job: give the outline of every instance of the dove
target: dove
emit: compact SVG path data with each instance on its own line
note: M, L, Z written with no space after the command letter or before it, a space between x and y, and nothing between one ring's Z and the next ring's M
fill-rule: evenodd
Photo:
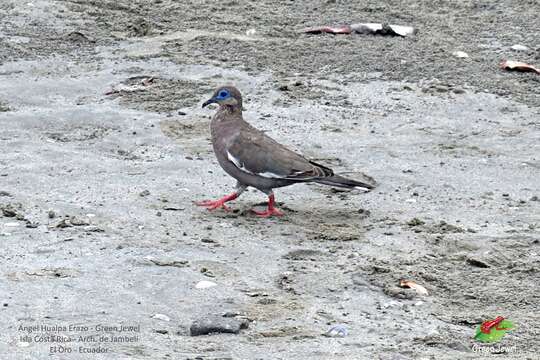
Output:
M233 86L224 86L217 89L211 98L202 104L203 108L212 103L218 104L219 108L213 117L210 124L212 146L218 162L225 172L237 180L236 191L217 200L206 200L195 202L196 205L205 207L209 210L219 209L230 210L226 203L238 198L248 187L257 189L268 195L268 208L264 211L251 210L260 217L283 216L283 212L276 208L274 189L299 183L313 182L336 187L351 189L355 188L368 191L374 188L374 184L349 179L336 174L329 168L310 160L279 143L244 120L242 97L240 91Z

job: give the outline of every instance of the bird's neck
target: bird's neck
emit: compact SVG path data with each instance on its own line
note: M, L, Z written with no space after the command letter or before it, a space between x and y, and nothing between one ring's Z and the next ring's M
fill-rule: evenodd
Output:
M239 117L242 118L242 110L241 106L235 105L221 105L218 110L219 115L220 114L227 115L234 115Z

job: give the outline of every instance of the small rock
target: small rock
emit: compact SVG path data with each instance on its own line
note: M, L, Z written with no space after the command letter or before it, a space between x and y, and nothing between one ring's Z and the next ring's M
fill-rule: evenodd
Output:
M288 91L290 90L288 85L286 84L282 84L278 86L278 90L283 91Z
M105 232L105 230L97 226L93 225L88 225L90 226L85 226L83 229L88 232Z
M49 210L48 213L48 218L52 219L56 217L56 213L52 210Z
M166 259L164 258L160 259L156 259L150 256L146 256L145 259L158 266L162 266L179 267L179 268L188 266L189 262L190 261L184 260Z
M469 265L481 268L490 268L490 265L482 260L477 258L470 257L466 259L466 261Z
M12 197L12 196L9 192L5 191L0 191L0 197Z
M82 33L77 31L73 31L66 35L67 40L77 43L82 43L89 42L91 43L95 42L95 41L88 38L88 36Z
M469 56L466 52L460 51L456 51L452 53L453 56L459 58L468 58Z
M224 313L223 312L222 317L226 317L233 318L238 316L241 315L239 312L235 311L228 311Z
M13 217L17 216L17 212L12 206L8 205L6 206L1 208L2 214L3 216L8 217Z
M406 223L407 225L411 227L420 226L425 224L425 222L417 218L414 218L412 219Z
M348 335L348 332L345 326L341 325L336 325L332 327L324 334L322 335L329 337L344 337Z
M195 285L196 290L197 289L205 289L210 288L216 286L217 286L217 284L213 282L204 280L199 282Z
M517 51L528 51L529 49L528 47L520 44L516 44L512 46L511 45L511 49Z
M150 191L149 190L145 190L141 192L140 191L139 196L144 197L148 196L150 195Z
M210 316L195 320L190 327L190 336L196 336L205 335L215 333L230 333L237 334L241 331L239 330L248 328L249 324L247 320L245 319L228 318L210 315Z
M65 228L72 227L72 225L69 219L63 219L57 223L54 227L59 228Z
M165 321L170 321L170 319L167 315L161 314L155 314L151 317L154 319Z
M162 329L158 329L154 331L157 333L162 334L168 334L168 330Z
M272 298L263 297L257 301L258 304L265 305L269 305L277 303L277 300Z
M72 216L69 221L73 226L86 226L91 224L86 220L78 217Z

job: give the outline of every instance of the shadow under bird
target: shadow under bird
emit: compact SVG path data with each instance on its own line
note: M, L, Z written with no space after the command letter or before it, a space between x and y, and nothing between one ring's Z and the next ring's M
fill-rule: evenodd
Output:
M212 210L219 208L231 210L224 204L239 197L249 186L264 192L268 197L268 207L266 211L251 210L260 217L279 216L284 214L275 207L275 201L273 189L298 183L313 182L331 186L351 189L356 188L368 191L374 188L374 184L357 181L337 175L330 169L307 159L301 155L290 150L251 125L244 120L242 114L242 96L238 89L232 86L225 86L217 89L211 98L202 104L203 108L212 103L217 103L219 107L211 122L211 135L214 152L221 167L231 176L237 180L236 191L218 200L206 200L194 203Z

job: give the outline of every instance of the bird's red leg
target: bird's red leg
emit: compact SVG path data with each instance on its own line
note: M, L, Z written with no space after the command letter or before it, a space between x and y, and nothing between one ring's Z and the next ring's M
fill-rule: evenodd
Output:
M230 211L230 208L225 205L226 202L236 199L239 195L237 192L235 192L231 194L219 199L214 201L210 200L206 200L200 201L195 202L196 205L205 207L210 211L218 208L222 208L227 211Z
M279 210L275 207L275 201L274 194L270 193L268 197L268 207L266 211L257 211L252 209L252 210L257 216L264 217L278 216L282 216L285 214Z

